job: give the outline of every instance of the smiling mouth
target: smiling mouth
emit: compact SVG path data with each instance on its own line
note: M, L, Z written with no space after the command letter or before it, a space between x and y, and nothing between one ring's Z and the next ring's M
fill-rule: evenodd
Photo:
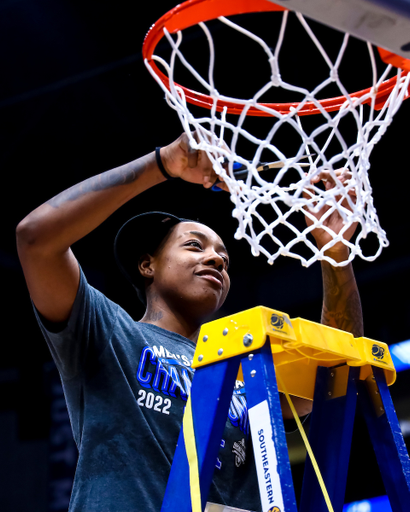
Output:
M201 274L195 274L199 277L209 281L216 284L220 287L223 287L223 283L222 279L210 273L205 273Z

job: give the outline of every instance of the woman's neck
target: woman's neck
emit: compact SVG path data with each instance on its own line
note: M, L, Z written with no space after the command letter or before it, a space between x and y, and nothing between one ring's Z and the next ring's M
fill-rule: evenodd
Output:
M149 304L140 322L152 324L167 330L181 335L196 343L201 325L199 322L186 321L186 317L168 309L169 308L157 306L153 307Z

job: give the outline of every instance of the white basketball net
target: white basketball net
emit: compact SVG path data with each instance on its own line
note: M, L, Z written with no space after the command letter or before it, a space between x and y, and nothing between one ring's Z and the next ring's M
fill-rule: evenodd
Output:
M377 89L393 69L389 64L379 77L372 46L367 44L372 67L373 81L371 91L359 98L351 97L339 79L338 72L350 37L346 34L336 59L333 63L301 14L296 15L302 26L310 36L328 67L328 77L311 90L287 83L280 76L280 53L288 17L285 10L276 46L272 49L259 37L226 18L218 18L221 22L257 42L265 52L270 66L271 80L247 101L221 95L215 87L214 72L215 53L213 38L205 23L199 23L209 43L209 68L207 80L201 76L181 53L182 32L172 37L164 28L164 32L172 49L169 63L157 55L152 58L161 64L169 78L170 90L159 79L147 61L146 65L165 93L167 102L177 113L193 149L205 150L212 163L215 171L227 184L234 204L233 215L239 223L235 238L246 238L255 257L262 252L271 264L280 255L298 258L305 267L317 260L326 260L335 265L345 265L357 255L369 261L374 260L388 243L385 231L381 228L373 201L368 174L370 167L369 157L374 146L380 139L407 94L410 76L397 69L397 83L381 110L377 111L374 107ZM195 118L182 90L174 80L174 70L177 59L193 75L213 101L212 110L200 109L205 114ZM259 101L268 90L278 88L303 94L304 98L290 113L283 114ZM261 139L251 134L244 128L247 112L252 107L267 112L272 116L272 126L266 138ZM291 127L301 146L294 155L287 156L274 144L275 135L284 123ZM337 112L328 113L319 102L320 92L331 83L336 84L346 101ZM321 120L312 132L304 129L304 120L312 116L301 117L297 114L307 102L313 102L319 111ZM226 108L220 115L215 107L221 99L244 106L243 111L233 122L227 119ZM357 131L357 138L349 146L339 127L345 116L350 116ZM344 243L349 249L348 259L339 263L324 253L338 242ZM272 179L272 171L261 172L257 170L262 158L262 152L271 156L263 162L283 161L283 167L275 171ZM328 171L337 184L325 191L319 183L312 184L311 180L323 171ZM242 136L255 145L254 157L250 160L241 157L238 142ZM330 241L319 250L311 234L318 227L330 234ZM362 242L371 232L375 234L376 247L369 256L363 253ZM337 211L343 219L343 228L338 234L333 231L328 221ZM337 169L346 168L352 173L348 183L341 184L337 179ZM344 234L354 222L358 224L354 238L346 241ZM247 171L239 176L234 174L234 163L244 165ZM338 144L338 151L329 155L328 146ZM296 211L303 222L294 222ZM348 192L355 190L356 200ZM285 230L287 235L281 240L281 235ZM371 98L371 105L363 104ZM304 222L305 215L312 222ZM228 132L231 140L226 142ZM319 210L323 215L317 219ZM311 164L306 167L301 162Z

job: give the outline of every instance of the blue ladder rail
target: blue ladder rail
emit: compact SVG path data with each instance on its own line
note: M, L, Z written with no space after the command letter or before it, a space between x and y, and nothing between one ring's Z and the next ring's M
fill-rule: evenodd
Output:
M203 327L217 323L217 331L223 333L215 342L212 329L201 335L202 345L195 355L197 364L162 507L160 512L202 512L205 508L231 400L239 368L245 382L250 424L262 512L297 512L297 507L280 404L280 395L276 379L275 357L288 347L299 349L302 343L298 337L300 332L310 333L314 340L305 344L308 348L318 346L321 354L326 344L326 332L333 343L330 353L339 357L337 331L297 319L295 330L289 317L278 324L278 312L273 312L270 327L265 320L272 310L259 308L228 317L230 324L220 319ZM393 368L386 345L363 338L356 339L358 350L344 332L340 334L346 341L349 359L338 364L323 366L316 364L316 376L312 389L313 407L310 426L309 440L316 458L335 512L342 512L346 485L355 412L358 405L363 411L380 470L393 512L408 512L410 508L410 461L387 385L387 380L394 382ZM327 512L328 510L311 463L307 459L299 508L300 512ZM255 318L262 311L262 325L257 325L258 340L253 338L247 315L250 311ZM233 332L231 339L227 336L228 328L220 329L227 324ZM283 335L275 332L284 327L288 330ZM303 391L299 374L297 391ZM299 359L298 374L304 365ZM269 467L269 482L264 478ZM355 353L361 350L362 361ZM287 366L286 377L292 375ZM203 361L210 354L211 361ZM312 367L308 379L312 380ZM211 340L213 344L208 351Z

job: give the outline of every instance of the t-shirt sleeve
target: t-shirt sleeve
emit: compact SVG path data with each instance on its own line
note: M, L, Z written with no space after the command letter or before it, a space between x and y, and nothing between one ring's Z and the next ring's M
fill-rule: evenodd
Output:
M88 359L98 358L109 341L114 327L118 312L119 306L112 302L100 292L89 285L81 268L80 269L80 283L70 316L65 326L57 333L51 324L45 321L34 306L35 314L40 327L61 376L65 381L77 376L82 370Z

